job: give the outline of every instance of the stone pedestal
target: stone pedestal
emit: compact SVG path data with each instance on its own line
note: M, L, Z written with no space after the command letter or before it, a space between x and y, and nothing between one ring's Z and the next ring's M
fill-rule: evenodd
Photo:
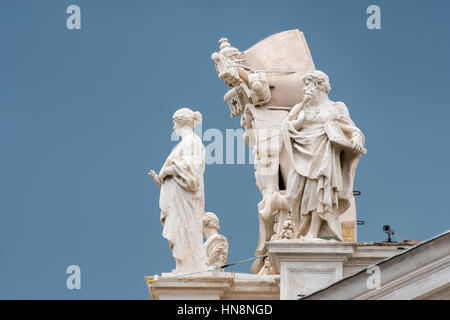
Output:
M279 300L280 279L279 275L258 275L228 272L208 272L206 273L196 274L183 277L173 278L174 274L164 274L157 280L152 276L145 277L148 284L150 295L153 300Z
M277 275L262 275L228 272L209 272L174 278L175 274L171 273L163 274L155 281L148 282L156 278L148 275L146 278L151 298L155 300L162 299L196 300L194 299L247 300L268 299L272 300L285 299L299 299L301 295L308 295L339 280L407 249L410 245L395 243L362 243L340 242L306 243L299 240L278 240L267 243L270 257Z
M268 242L269 256L274 265L275 271L281 275L280 283L281 281L280 299L285 300L297 299L302 296L310 294L332 283L342 279L344 272L344 264L353 253L353 243L330 242L318 243L306 243L299 240L279 240Z

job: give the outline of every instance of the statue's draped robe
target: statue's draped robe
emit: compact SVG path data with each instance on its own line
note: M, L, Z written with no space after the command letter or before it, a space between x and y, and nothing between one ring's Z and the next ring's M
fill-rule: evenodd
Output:
M164 227L162 235L169 241L172 252L176 262L176 272L188 272L201 271L207 268L207 260L203 244L202 225L202 217L204 213L204 187L203 176L205 165L205 149L199 137L193 133L183 138L174 148L164 164L163 168L171 165L177 173L173 176L168 176L162 184L160 196L161 222Z
M218 267L226 264L228 253L228 242L225 236L219 234L215 234L208 238L204 244L205 250L207 256L208 262L209 267ZM223 271L223 269L220 270Z
M364 140L362 132L358 129L350 118L346 107L341 103L334 103L332 112L320 112L313 123L309 123L297 131L290 122L286 119L282 125L283 141L291 160L292 167L289 172L286 192L286 196L297 221L316 210L320 217L328 222L329 231L335 236L342 237L338 217L348 209L352 198L354 173L360 157L360 153L355 153L350 150L350 140L354 132L358 132Z

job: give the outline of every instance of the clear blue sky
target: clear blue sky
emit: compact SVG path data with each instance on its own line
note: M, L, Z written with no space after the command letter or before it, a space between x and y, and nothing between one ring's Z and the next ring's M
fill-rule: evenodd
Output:
M402 238L427 239L450 228L449 204L450 158L449 54L450 6L449 1L355 1L299 1L177 1L85 0L23 1L1 0L0 8L0 298L123 299L148 299L144 276L170 271L175 266L167 241L161 237L158 202L159 190L146 174L149 169L159 169L175 143L170 141L173 111L185 105L203 113L203 130L239 128L239 119L230 119L228 107L222 100L227 87L218 80L210 56L217 48L217 40L225 35L237 47L243 50L273 33L297 28L304 32L316 66L330 76L333 100L345 101L354 120L366 135L368 154L360 160L354 188L363 192L357 199L358 218L365 221L358 234L360 241L381 241L386 238L381 229L383 224L391 224ZM206 209L215 212L221 219L221 232L229 238L231 262L252 256L258 240L258 221L255 207L261 196L255 185L252 165L208 165L205 172ZM82 274L82 289L69 291L66 287L66 267L72 264L80 265ZM366 29L366 9L371 3L381 6L382 29L373 31ZM66 7L72 4L81 6L82 30L66 29ZM250 263L229 270L249 273Z

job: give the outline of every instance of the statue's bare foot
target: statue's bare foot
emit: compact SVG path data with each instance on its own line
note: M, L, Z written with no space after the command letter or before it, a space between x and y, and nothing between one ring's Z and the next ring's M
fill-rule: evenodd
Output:
M288 203L285 197L278 192L275 192L275 193L268 197L266 201L265 200L265 205L263 209L260 212L264 220L265 220L269 219L272 214L277 211L282 209L284 210L288 210Z
M260 213L264 220L267 220L270 216L272 212L271 212L270 208L267 207L269 206L265 206L261 212L260 210Z
M272 199L268 198L265 202L264 204L265 204L262 210L259 211L263 219L264 220L268 220L273 211L272 208Z

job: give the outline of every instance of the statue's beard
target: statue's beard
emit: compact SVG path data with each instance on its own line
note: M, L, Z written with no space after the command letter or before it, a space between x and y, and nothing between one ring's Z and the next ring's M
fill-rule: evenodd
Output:
M317 95L317 90L315 89L311 90L305 90L304 92L303 99L304 105L308 107L312 105L316 99L315 99Z

